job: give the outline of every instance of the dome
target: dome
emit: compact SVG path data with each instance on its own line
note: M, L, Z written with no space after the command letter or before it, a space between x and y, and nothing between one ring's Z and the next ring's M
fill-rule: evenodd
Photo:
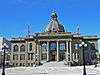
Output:
M56 12L53 12L51 15L52 20L50 21L46 27L44 32L65 32L63 25L60 24L57 19L57 15Z

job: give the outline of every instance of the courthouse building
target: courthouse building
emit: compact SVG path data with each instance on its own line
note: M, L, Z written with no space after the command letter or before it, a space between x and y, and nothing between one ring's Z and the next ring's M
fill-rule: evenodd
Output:
M65 30L63 26L57 19L57 15L54 11L51 15L51 21L49 22L44 30L45 31L40 33L36 33L33 35L28 35L24 37L14 38L11 39L11 63L15 66L31 66L33 65L35 61L45 61L49 62L54 61L66 61L69 65L72 64L77 63L78 65L82 65L83 63L83 52L82 48L79 47L79 45L83 40L87 45L88 46L84 47L85 57L85 63L87 64L91 64L93 61L98 59L99 57L98 47L98 43L99 37L98 39L97 35L85 36L81 36L83 35L76 33L78 34L73 34L70 32L65 32Z

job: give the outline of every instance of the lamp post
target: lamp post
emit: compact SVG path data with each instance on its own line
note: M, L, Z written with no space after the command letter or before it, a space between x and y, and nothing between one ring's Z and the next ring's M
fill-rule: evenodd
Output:
M85 63L85 59L84 55L85 57L84 52L84 47L86 47L88 45L83 42L80 44L79 43L79 47L82 47L83 53L83 67L84 65L83 70L83 75L87 75L86 72Z
M8 49L8 46L5 42L3 46L2 45L3 55L3 64L2 62L3 66L2 71L2 75L5 75L5 50Z

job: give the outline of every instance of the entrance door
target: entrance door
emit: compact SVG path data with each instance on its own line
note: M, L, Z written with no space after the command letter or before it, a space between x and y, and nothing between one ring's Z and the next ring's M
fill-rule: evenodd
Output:
M52 55L51 57L51 61L55 61L55 55Z
M52 61L56 61L56 52L54 50L52 53L51 51L50 60Z

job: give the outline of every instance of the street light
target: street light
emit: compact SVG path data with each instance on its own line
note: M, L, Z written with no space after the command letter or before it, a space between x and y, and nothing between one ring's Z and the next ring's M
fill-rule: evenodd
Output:
M8 49L8 46L5 42L3 46L2 45L3 55L3 66L2 71L2 75L5 75L5 50Z
M79 43L79 47L82 47L83 53L83 64L84 68L83 69L83 75L87 75L86 72L85 63L85 59L84 55L85 57L84 52L84 47L87 47L87 43L86 45L83 41L80 45Z

